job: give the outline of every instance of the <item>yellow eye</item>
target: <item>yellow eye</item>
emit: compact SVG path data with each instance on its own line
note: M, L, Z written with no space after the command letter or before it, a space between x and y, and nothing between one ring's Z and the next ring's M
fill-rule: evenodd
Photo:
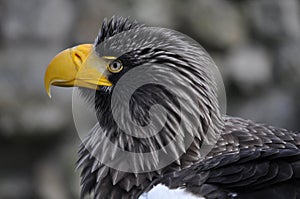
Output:
M122 63L118 60L115 60L111 62L108 67L108 70L113 73L117 73L121 71L123 68L123 67Z

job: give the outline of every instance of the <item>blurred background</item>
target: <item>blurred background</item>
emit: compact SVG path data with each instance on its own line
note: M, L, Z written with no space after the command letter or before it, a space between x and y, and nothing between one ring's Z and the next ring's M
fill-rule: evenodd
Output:
M0 199L58 199L79 198L79 173L74 171L77 157L77 148L80 142L73 123L71 104L72 89L53 88L51 101L44 91L43 78L47 65L56 53L63 49L80 43L93 42L103 19L113 15L130 16L150 26L160 26L174 29L184 33L198 41L211 55L219 67L224 79L227 92L227 111L230 115L242 117L290 129L300 130L300 0L246 0L242 1L226 0L155 0L151 1L141 0L53 0L49 1L43 0L0 0L0 167Z

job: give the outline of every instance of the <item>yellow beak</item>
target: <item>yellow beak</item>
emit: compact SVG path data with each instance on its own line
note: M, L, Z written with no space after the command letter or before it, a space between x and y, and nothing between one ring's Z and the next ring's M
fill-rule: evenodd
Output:
M83 87L97 90L101 86L112 86L112 83L105 77L106 67L107 63L97 55L94 49L92 44L82 44L65 50L56 55L50 63L47 68L44 79L45 88L48 95L51 97L51 93L50 89L52 85L56 86L67 87Z

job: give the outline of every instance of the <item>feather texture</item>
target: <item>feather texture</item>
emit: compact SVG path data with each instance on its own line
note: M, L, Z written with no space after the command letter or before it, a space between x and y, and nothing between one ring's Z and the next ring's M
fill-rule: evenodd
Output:
M95 42L95 49L100 56L102 47L117 51L125 47L131 49L119 58L129 70L142 64L149 63L149 67L158 74L155 80L165 79L170 84L179 83L180 91L172 92L162 86L151 84L141 87L133 94L129 103L131 118L134 122L142 126L148 125L151 117L149 111L152 106L159 104L169 113L165 124L160 132L154 136L146 138L139 138L126 134L116 123L112 115L112 108L120 110L121 123L130 130L133 126L127 122L122 100L128 93L125 87L117 97L119 103L111 104L111 93L115 88L100 87L96 92L85 89L80 90L88 101L94 103L98 118L98 122L80 147L77 167L81 169L81 198L93 192L95 198L126 199L147 198L157 191L152 187L174 189L174 193L168 192L179 196L183 189L192 198L222 199L231 198L239 198L243 199L252 198L300 198L300 133L256 123L249 120L221 115L216 94L216 86L210 70L214 65L213 61L202 47L192 45L182 37L164 29L149 28L136 22L120 17L113 17L110 21L105 20ZM165 155L172 155L177 158L167 166L143 173L121 171L111 168L104 164L105 160L119 160L120 164L124 163L129 160L118 154L117 149L135 153L144 153L161 149ZM131 165L134 172L137 168L148 169L159 165L159 156L153 152L151 161L136 156ZM213 139L219 136L217 141L207 155L203 157L201 150L204 146L205 137L211 131ZM123 32L145 36L138 42L119 41L118 34ZM184 143L191 135L193 139L187 149L184 145L171 145L169 150L163 149L178 136L178 141ZM187 83L198 101L193 101L182 83ZM118 82L122 74L108 77L114 83ZM144 72L142 77L133 76L131 81L136 81L140 78L145 78L148 72ZM177 127L182 120L185 125L183 130ZM109 142L114 143L113 151L109 150ZM179 107L179 100L186 102ZM176 73L169 72L168 68L173 69ZM176 197L163 195L159 197ZM199 125L195 131L195 123ZM167 68L157 64L164 64Z

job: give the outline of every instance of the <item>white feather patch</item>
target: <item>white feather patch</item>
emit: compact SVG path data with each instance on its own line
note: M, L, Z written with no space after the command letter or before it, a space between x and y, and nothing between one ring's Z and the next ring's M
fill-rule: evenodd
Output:
M161 184L158 184L158 185L154 187L147 193L142 194L139 198L140 199L156 199L160 198L177 199L205 199L205 198L197 196L185 191L185 190L181 188L175 189L170 189L166 186Z

